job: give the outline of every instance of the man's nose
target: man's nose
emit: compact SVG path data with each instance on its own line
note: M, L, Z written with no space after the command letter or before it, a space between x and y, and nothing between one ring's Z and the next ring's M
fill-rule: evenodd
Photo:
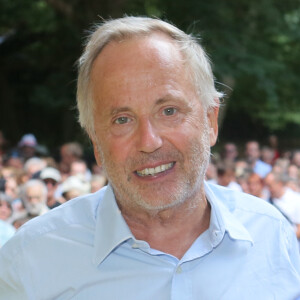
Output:
M151 124L150 120L146 119L142 120L140 120L138 129L137 138L137 147L139 151L149 153L153 152L158 149L162 146L162 139L160 135L158 130Z

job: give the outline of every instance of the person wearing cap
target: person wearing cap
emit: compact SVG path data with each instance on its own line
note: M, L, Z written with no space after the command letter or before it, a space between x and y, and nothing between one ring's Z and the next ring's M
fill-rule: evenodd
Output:
M78 174L69 177L63 182L61 186L61 190L62 196L63 196L65 201L68 201L77 197L81 195L87 194L90 190L90 183L85 181L83 176L81 175L83 174Z
M274 299L291 300L300 296L300 258L295 234L285 218L273 206L258 198L205 182L205 174L210 158L210 149L216 142L218 130L219 93L216 89L210 63L201 45L193 38L172 25L157 19L138 17L126 17L115 20L110 20L95 28L80 60L77 96L80 124L86 129L92 141L97 162L102 166L110 184L97 192L73 199L44 215L25 224L0 252L0 294L3 299L69 299L192 300L259 300Z
M22 136L21 140L19 141L18 145L20 156L24 158L26 160L36 155L36 149L38 145L36 138L33 134L29 133Z
M50 167L46 167L41 171L40 175L40 179L46 184L47 188L47 205L49 209L51 209L61 205L61 202L57 200L56 193L55 193L61 181L61 177L60 173L57 169Z

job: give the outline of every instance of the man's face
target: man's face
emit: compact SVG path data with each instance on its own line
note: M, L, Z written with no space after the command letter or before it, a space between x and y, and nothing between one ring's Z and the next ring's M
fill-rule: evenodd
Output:
M58 182L55 180L51 178L45 178L43 181L45 184L47 188L47 197L49 198L53 197L56 190L58 186Z
M193 86L189 79L182 57L176 46L164 35L154 34L149 37L129 40L121 42L112 42L106 46L95 61L91 74L92 90L94 97L94 122L96 138L93 142L96 156L98 163L102 165L113 188L119 205L153 212L176 206L188 200L199 198L203 188L203 181L210 154L210 146L215 143L217 132L217 108L208 113L204 111Z
M248 183L250 193L255 196L260 197L263 189L263 184L259 178L249 178Z
M264 180L266 186L269 190L272 198L280 198L284 193L284 187L283 183L276 181L274 175L272 174L268 174Z
M251 164L252 163L255 162L260 156L260 152L258 143L254 142L248 142L246 146L246 154L247 158Z
M31 214L36 215L40 214L42 210L45 206L45 201L43 192L41 186L37 185L34 185L27 187L25 197L26 197L26 201L24 203L27 211Z

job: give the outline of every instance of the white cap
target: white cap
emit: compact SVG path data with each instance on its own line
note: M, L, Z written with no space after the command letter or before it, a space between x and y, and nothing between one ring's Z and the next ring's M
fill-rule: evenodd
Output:
M51 167L47 167L43 169L40 174L40 178L43 180L48 179L52 179L56 181L56 182L60 182L61 181L61 177L60 172L56 169Z
M34 149L37 145L37 141L34 135L32 134L25 134L21 139L18 145L20 147L26 146L30 147L34 147Z
M82 181L79 177L75 176L70 176L63 182L62 187L62 192L63 194L69 191L74 189L79 191L82 194L88 193L89 191L89 184Z

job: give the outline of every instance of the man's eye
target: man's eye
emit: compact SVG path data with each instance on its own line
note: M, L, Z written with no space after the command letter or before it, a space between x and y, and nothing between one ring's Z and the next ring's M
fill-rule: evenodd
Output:
M171 107L167 108L163 110L163 114L167 116L170 116L175 114L177 110L175 108Z
M129 122L131 120L127 117L122 116L122 117L117 118L115 121L116 124L125 124Z

